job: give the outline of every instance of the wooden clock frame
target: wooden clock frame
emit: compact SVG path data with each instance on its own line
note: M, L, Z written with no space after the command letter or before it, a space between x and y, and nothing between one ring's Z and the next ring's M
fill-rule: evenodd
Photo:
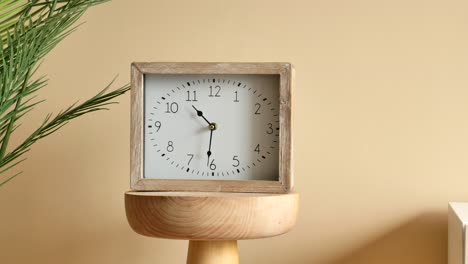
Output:
M130 184L132 190L145 191L195 191L218 192L286 193L293 191L293 167L292 144L292 112L291 105L294 70L290 63L196 63L136 62L131 64L131 165L131 177ZM279 150L278 171L279 177L278 181L250 180L205 180L144 178L143 172L144 138L144 74L272 74L280 76L279 92L280 96L279 101L280 108L279 113Z

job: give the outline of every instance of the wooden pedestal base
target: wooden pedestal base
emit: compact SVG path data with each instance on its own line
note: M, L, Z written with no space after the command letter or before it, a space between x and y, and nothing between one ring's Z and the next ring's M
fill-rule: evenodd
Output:
M126 192L125 197L125 203L127 219L133 230L142 235L161 238L190 240L187 264L209 264L213 263L224 264L238 263L237 240L263 238L279 235L287 232L295 225L297 216L299 195L297 193L281 194L235 193L179 192Z
M218 241L201 241L191 240L189 243L188 255L187 256L187 264L238 264L239 262L238 248L236 240Z

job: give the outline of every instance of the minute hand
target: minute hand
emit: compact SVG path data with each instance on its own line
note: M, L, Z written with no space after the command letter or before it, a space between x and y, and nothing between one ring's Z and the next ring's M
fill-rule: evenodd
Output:
M210 130L210 134L209 145L209 149L207 153L208 158L207 161L207 166L209 166L209 160L212 153L211 152L211 146L212 140L213 130Z

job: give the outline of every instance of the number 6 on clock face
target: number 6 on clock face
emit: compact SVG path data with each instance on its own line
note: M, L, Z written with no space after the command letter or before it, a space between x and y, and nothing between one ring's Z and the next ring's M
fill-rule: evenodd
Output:
M292 68L289 63L133 63L132 68L132 81L131 182L132 189L139 190L258 192L287 192L292 190L291 129L291 102Z

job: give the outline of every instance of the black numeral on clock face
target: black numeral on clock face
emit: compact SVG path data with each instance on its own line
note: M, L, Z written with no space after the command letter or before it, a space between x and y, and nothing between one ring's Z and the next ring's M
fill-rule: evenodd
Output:
M156 132L160 132L159 131L161 127L161 122L160 121L156 121L155 123L155 127L157 128Z
M259 103L256 103L255 106L256 109L255 114L260 114L260 110L261 106Z
M273 129L273 124L272 123L268 123L268 127L266 131L267 134L272 134L274 130Z
M233 159L234 162L233 167L238 167L240 164L240 160L239 162L238 156L234 156Z
M235 91L235 97L234 102L239 102L238 97L238 91Z
M179 107L177 103L176 102L168 103L170 102L166 103L167 109L165 113L177 113L179 109Z
M214 163L215 159L211 160L211 163L209 164L209 168L212 170L216 170L216 164Z
M194 156L194 154L187 154L187 155L189 158L187 165L191 165L190 164Z
M219 92L220 94L221 87L218 85L214 86L216 87L210 86L209 89L210 87L210 92L209 97L220 97Z
M173 141L168 141L168 144L166 150L169 152L173 152L174 150Z
M196 91L187 91L187 100L185 100L189 102L191 101L195 102L199 100L197 100L197 95Z
M254 150L255 153L256 151L258 155L260 152L260 148L259 144L257 144Z

